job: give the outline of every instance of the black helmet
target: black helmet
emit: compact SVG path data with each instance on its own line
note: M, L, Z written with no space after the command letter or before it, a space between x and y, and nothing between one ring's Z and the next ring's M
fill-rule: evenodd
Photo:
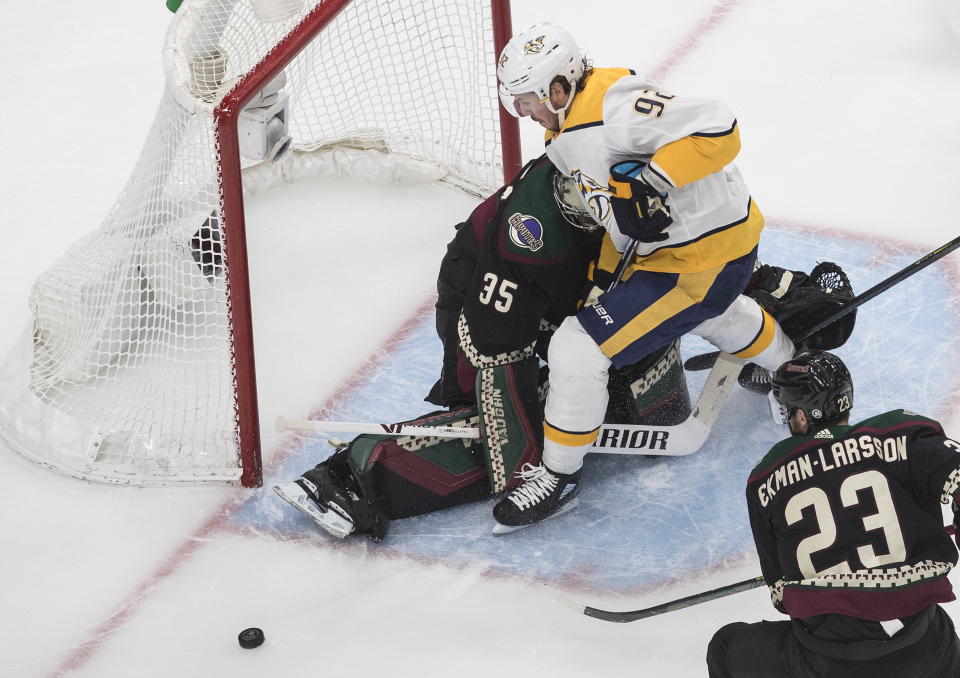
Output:
M799 408L814 425L830 425L842 419L844 414L851 409L853 402L853 386L849 371L840 358L828 351L810 350L801 353L781 365L772 377L772 395L786 410L788 415Z

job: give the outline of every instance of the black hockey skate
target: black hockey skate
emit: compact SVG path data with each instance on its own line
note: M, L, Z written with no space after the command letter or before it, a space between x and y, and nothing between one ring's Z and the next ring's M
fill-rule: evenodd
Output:
M747 362L741 370L738 376L738 382L740 386L750 391L764 395L768 394L772 388L772 372L754 363Z
M497 523L493 531L494 535L505 534L540 522L548 518L562 514L578 506L578 493L580 486L581 469L569 475L556 473L542 464L535 466L526 463L519 474L524 483L511 492L494 507L493 514Z
M343 480L334 476L326 465L318 465L295 481L274 486L274 492L291 505L310 517L322 528L334 536L344 539L355 530L355 508L360 500L357 494L344 486Z

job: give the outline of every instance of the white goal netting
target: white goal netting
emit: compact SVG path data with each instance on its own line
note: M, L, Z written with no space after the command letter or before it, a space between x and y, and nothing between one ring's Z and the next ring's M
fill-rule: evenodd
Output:
M226 133L238 139L246 193L306 175L355 173L379 181L439 181L481 196L503 182L503 168L495 80L495 51L491 3L472 0L325 0L187 0L173 19L164 50L167 87L145 146L129 181L101 226L72 246L36 281L29 301L34 319L0 373L0 433L20 452L42 464L77 476L106 482L151 484L239 482L245 467L258 466L246 484L259 484L259 458L239 432L254 393L237 385L250 348L238 339L237 314L249 301L245 259L229 248L242 229L242 205L236 205L219 139ZM254 75L275 72L238 113L237 129L217 129L232 105L229 97ZM339 10L320 31L332 10Z

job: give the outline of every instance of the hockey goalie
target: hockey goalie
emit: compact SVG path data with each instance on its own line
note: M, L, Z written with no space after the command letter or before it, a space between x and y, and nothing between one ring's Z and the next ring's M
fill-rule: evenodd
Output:
M390 521L488 498L521 485L523 473L541 463L543 402L548 384L547 346L558 324L611 282L616 260L604 254L603 233L581 201L576 186L542 157L526 165L515 180L481 203L457 229L439 269L435 324L443 346L442 374L425 399L442 408L404 424L480 428L479 440L365 434L337 446L333 455L294 481L273 487L278 495L336 537L363 533L375 541L383 540ZM675 426L690 417L692 407L676 340L624 369L611 368L606 423ZM759 267L746 292L776 318L793 319L801 331L807 317L823 317L852 295L845 274L834 264L823 264L810 275L770 266ZM841 346L853 329L852 313L843 325L833 324L808 340L820 348ZM564 508L577 506L576 496Z

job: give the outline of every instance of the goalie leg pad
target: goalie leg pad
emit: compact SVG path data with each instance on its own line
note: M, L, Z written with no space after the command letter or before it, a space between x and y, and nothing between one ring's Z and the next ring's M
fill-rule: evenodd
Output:
M345 463L364 490L364 496L372 501L380 515L387 519L398 519L443 509L487 497L491 493L477 440L411 436L361 435L354 439L345 450ZM428 415L405 423L410 425L468 427L477 425L476 408L461 408L456 410Z
M655 351L639 362L622 368L611 368L608 389L610 396L604 421L608 423L624 424L675 425L684 421L692 411L688 387L680 357L680 341L679 339Z
M484 462L488 471L490 488L496 493L516 487L521 481L515 472L525 464L539 464L542 452L542 409L538 386L539 378L538 358L532 357L518 362L479 369L476 387Z

